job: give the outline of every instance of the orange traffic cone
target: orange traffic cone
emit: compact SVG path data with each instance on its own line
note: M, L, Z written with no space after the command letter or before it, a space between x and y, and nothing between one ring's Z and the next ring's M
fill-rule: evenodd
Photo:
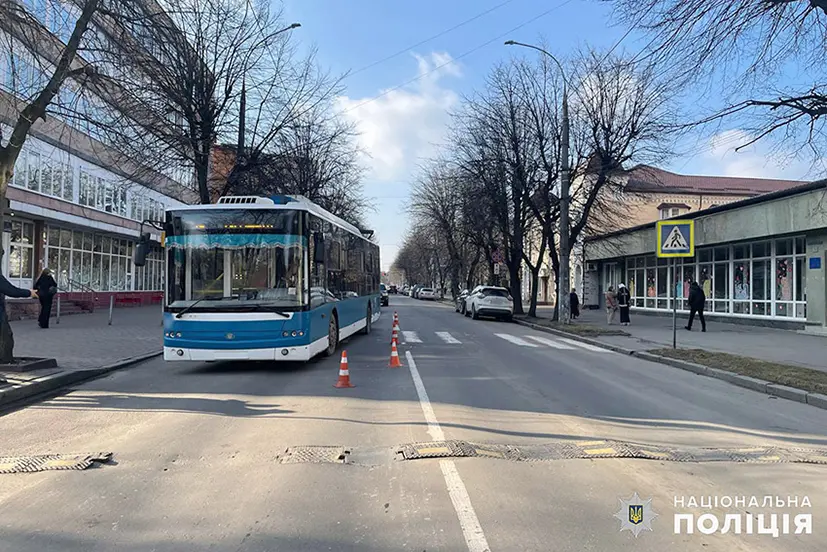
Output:
M390 358L389 367L393 368L400 367L404 367L400 360L398 353L396 339L392 343L391 357Z
M398 341L398 326L396 325L393 326L391 341Z
M350 388L355 386L350 383L347 355L346 351L343 351L341 359L339 373L339 377L337 383L333 386L336 388Z

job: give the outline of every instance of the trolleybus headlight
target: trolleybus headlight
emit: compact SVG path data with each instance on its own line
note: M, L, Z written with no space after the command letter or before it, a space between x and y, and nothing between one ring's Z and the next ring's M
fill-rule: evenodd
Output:
M283 356L287 356L289 354L289 350L287 349L282 349L281 353Z
M182 349L178 349L176 352L176 353L178 356L182 356L184 355L184 351Z
M283 333L283 337L289 337L290 333L289 331L284 331Z
M299 332L298 330L298 335L301 336L305 335L304 334L304 332L300 330Z
M176 335L177 338L181 338L182 335L179 331Z
M294 338L295 337L298 335L298 332L294 330L294 332L293 330L291 334Z

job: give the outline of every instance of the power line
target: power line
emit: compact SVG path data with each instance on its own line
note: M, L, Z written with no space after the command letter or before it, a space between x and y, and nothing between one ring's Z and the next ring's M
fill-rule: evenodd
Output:
M348 73L347 78L360 73L397 57L427 43L443 36L501 8L515 1L513 0L507 0L495 6L476 15L441 32L396 52L386 57L362 67L352 72Z
M420 80L426 76L435 72L442 68L468 56L497 41L561 8L572 2L574 0L565 0L559 4L527 20L513 28L463 53L447 62L438 65L428 71L422 73L411 79L391 88L385 90L381 93L375 96L357 104L337 114L342 115L371 103L387 95L408 85Z

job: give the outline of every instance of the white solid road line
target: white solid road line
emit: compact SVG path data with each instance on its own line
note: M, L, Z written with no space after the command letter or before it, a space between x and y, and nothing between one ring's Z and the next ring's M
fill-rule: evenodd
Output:
M566 338L561 337L557 338L564 342L571 344L571 345L595 352L608 353L612 352L611 350L603 348L586 343L573 340Z
M553 348L571 350L575 348L572 346L549 339L543 337L535 336L525 336L527 338L543 344Z
M457 514L466 544L469 552L490 552L490 548L472 504L466 488L452 460L440 460L440 466L453 505ZM412 354L407 350L405 354L408 365L428 427L428 432L435 441L445 441L444 434L437 420Z
M405 343L422 343L416 332L412 331L401 331Z
M539 346L528 342L516 336L508 334L503 334L497 333L496 336L501 338L514 344L526 347L535 348Z
M405 352L406 357L412 377L428 427L428 432L435 441L445 441L444 434L437 420L433 410L426 390L420 376L412 355L409 350Z
M435 332L437 336L438 336L447 344L461 344L461 342L453 337L449 332Z

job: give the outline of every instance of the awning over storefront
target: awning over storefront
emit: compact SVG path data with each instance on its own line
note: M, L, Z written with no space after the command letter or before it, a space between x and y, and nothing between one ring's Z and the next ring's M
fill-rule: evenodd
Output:
M166 236L165 247L173 249L235 249L256 248L271 249L278 248L301 247L307 245L304 236L279 234L192 234L186 235Z

